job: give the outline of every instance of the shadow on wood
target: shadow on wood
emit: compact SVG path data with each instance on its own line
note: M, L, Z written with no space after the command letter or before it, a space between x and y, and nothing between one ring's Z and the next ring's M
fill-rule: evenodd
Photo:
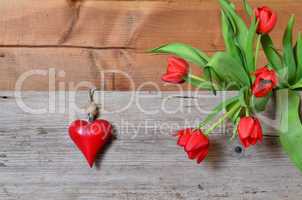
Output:
M221 139L220 141L216 138L211 138L210 148L209 151L211 155L212 156L208 156L208 159L207 157L206 162L208 162L209 166L214 170L220 169L224 165L220 165L224 162L225 157L223 153L225 149L225 148L222 143L221 145Z

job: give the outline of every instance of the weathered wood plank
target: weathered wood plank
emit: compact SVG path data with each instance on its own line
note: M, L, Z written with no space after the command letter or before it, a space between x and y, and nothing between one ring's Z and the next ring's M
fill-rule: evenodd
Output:
M134 82L136 89L148 81L155 83L162 90L177 90L175 86L167 86L160 82L160 74L164 73L166 63L164 57L154 57L142 53L147 49L169 42L181 42L193 45L209 54L219 50L223 50L223 43L220 32L219 11L219 5L217 0L202 1L194 0L188 2L180 0L170 1L97 1L90 0L82 1L68 1L64 0L52 1L21 0L17 1L4 0L0 1L0 28L0 90L13 90L18 79L22 73L32 69L42 69L55 68L66 72L66 77L62 78L65 83L84 81L89 81L93 84L99 85L101 78L99 72L111 69L116 69L130 75ZM302 1L292 0L250 0L253 6L267 4L279 13L278 24L272 34L280 49L282 34L291 13L300 15L302 5ZM132 90L130 83L122 74L110 73L106 77L106 90ZM27 81L23 88L25 90L48 90L48 80L43 77L34 77ZM296 32L302 28L302 22L298 16ZM156 90L153 85L144 85L143 90ZM261 56L259 65L265 64L265 58ZM241 0L235 0L236 5L240 4ZM242 14L242 9L239 5L239 9Z
M215 98L211 97L210 93L204 92L194 94L190 93L171 93L139 92L133 93L134 99L126 110L118 113L108 113L127 105L133 94L128 92L105 92L103 102L101 96L97 96L98 102L102 102L105 110L103 117L110 120L115 126L117 138L98 159L96 168L89 169L83 158L69 139L66 129L70 121L78 117L86 117L81 113L75 111L73 105L75 101L81 108L87 101L87 94L83 92L71 93L24 92L22 96L26 105L36 108L49 108L49 103L55 93L56 104L50 104L50 110L43 114L31 114L24 111L17 105L18 99L13 92L0 92L0 118L1 122L0 131L0 198L4 200L11 200L20 199L24 200L77 199L147 199L233 199L266 199L270 200L283 199L287 200L299 199L302 195L301 189L302 183L301 174L295 169L281 150L277 137L272 133L267 133L263 144L239 153L235 153L235 147L239 146L236 140L231 142L226 135L221 135L222 130L216 130L211 137L212 144L208 160L201 165L197 165L187 159L182 149L177 147L171 133L183 126L190 126L196 123L195 119L204 118L206 112L223 98L221 93ZM181 108L174 114L165 113L165 109L171 111L177 108ZM155 113L143 113L141 108L150 111ZM235 94L227 93L227 97Z
M103 84L105 90L120 90L124 91L135 90L152 90L154 91L161 90L165 91L169 90L190 89L189 85L176 86L171 84L167 84L161 81L161 75L165 73L167 64L166 56L157 56L138 52L134 50L115 49L103 50L84 49L72 48L0 48L0 90L14 90L18 81L24 75L32 70L43 70L44 75L35 75L28 77L22 86L22 90L37 90L42 91L51 88L57 90L74 90L76 85L86 81L100 88ZM52 84L49 84L49 73L54 72L51 70L55 70L56 78ZM201 74L201 70L197 66L192 66L192 71L197 74ZM259 63L265 64L265 60L262 54Z
M219 9L219 5L217 0L210 0L206 1L192 0L189 2L180 0L172 1L95 1L91 0L83 1L77 1L71 4L64 0L53 1L51 0L38 1L34 0L20 0L16 1L6 0L2 0L0 4L0 11L2 14L0 18L0 45L7 46L58 46L62 45L79 47L112 48L134 48L144 50L164 43L177 41L188 43L208 51L212 51L224 48L220 34ZM273 34L277 41L281 43L281 38L288 19L291 14L295 14L300 15L301 11L302 2L298 0L250 0L251 4L255 6L268 5L278 12L278 24ZM301 30L302 24L301 20L297 20L297 30ZM241 0L234 0L236 5L240 5ZM243 13L241 5L238 10Z

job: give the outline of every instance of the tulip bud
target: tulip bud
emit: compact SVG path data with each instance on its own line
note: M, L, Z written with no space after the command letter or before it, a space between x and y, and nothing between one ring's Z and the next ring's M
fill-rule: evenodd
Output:
M178 145L182 147L184 147L184 149L187 153L188 157L192 160L196 159L198 164L202 162L208 154L209 144L209 138L200 131L202 130L189 128L179 131L177 135L179 137L178 141Z
M247 148L251 145L255 145L259 140L261 143L263 135L262 130L260 123L258 119L253 117L244 117L240 119L237 129L240 140L244 147Z
M189 64L183 59L175 57L172 57L168 58L168 66L166 74L165 73L162 77L162 80L166 82L178 84L184 82L184 77L187 76L189 68Z
M257 97L263 97L269 94L276 86L278 81L277 80L277 76L274 70L267 69L269 68L265 66L266 67L259 68L259 69L255 71L254 76L255 74L256 78L253 84L252 89L253 95Z
M269 8L264 6L265 7L262 7L255 9L255 15L258 21L258 24L257 33L262 34L267 34L273 29L276 24L277 20L277 16L276 13Z

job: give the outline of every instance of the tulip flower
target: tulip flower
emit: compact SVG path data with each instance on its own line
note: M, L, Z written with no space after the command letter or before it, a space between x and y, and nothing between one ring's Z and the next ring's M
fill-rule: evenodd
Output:
M203 134L201 130L197 129L188 128L180 131L177 134L179 138L177 144L182 147L184 148L184 149L187 153L188 157L192 160L196 159L198 164L202 162L208 154L209 144L209 140L207 136Z
M258 21L258 24L257 33L262 34L267 34L273 29L276 24L277 20L277 16L276 13L269 8L264 6L265 7L262 7L255 9L255 15Z
M257 77L256 78L253 84L252 89L253 95L257 97L263 97L270 93L276 86L278 81L277 80L277 76L275 71L273 70L267 69L269 68L265 66L265 67L260 68L253 74Z
M247 148L251 145L255 145L259 140L261 143L263 135L262 130L260 123L258 119L253 117L244 117L240 119L237 129L240 140L244 147Z
M162 80L166 82L178 84L184 82L184 77L187 76L189 69L189 64L183 59L176 57L172 57L168 58L168 66L166 74L165 73L162 77Z

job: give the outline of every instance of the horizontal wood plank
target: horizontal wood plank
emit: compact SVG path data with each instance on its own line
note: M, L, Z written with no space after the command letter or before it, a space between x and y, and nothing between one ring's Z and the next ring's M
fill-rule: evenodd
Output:
M176 146L176 141L172 134L175 130L185 126L192 126L205 116L208 111L224 97L230 97L235 93L219 93L216 98L206 91L193 94L189 92L183 93L168 92L164 93L146 92L107 92L97 93L96 97L97 103L102 103L104 111L102 117L111 121L115 126L117 139L100 155L95 168L89 169L82 156L72 143L67 133L67 125L76 118L86 118L84 114L74 109L74 102L81 108L88 102L87 92L69 93L59 92L54 93L40 92L22 92L22 99L26 105L36 109L47 108L46 112L42 114L31 114L23 110L20 106L18 95L13 92L0 92L1 121L0 134L0 198L4 200L11 200L20 199L24 200L79 199L132 199L153 200L166 199L192 200L199 199L246 199L291 200L299 198L302 194L301 189L302 182L301 175L290 162L281 149L278 139L273 132L267 132L263 143L240 153L235 152L235 148L241 145L236 140L230 141L227 133L228 129L218 129L210 136L211 142L211 147L208 159L200 166L188 160L182 149ZM130 105L124 111L115 112L128 104ZM272 108L265 115L272 117ZM172 114L164 111L173 111L173 109L178 111ZM151 112L145 114L142 109Z
M134 82L136 90L141 85L149 81L154 82L162 90L177 90L177 87L164 85L160 80L160 76L165 70L165 57L154 57L144 54L145 50L170 42L183 42L201 49L209 54L224 49L220 31L219 4L217 0L201 1L197 0L185 1L180 0L172 1L102 1L86 0L82 1L50 0L41 1L31 0L1 0L0 5L0 52L0 70L0 90L12 90L22 73L32 69L40 69L55 68L66 72L65 83L71 82L88 81L99 86L100 80L99 72L105 69L116 69L130 75ZM302 22L300 17L302 2L297 0L249 0L253 6L268 5L278 12L278 23L272 35L279 49L281 47L282 35L288 19L291 14L297 14L297 22L295 28L295 32L302 30ZM119 74L109 73L106 77L106 90L129 90L133 89L125 77ZM25 90L48 90L48 81L44 78L33 77L27 81L23 88ZM234 0L241 14L245 13L240 5L241 0ZM156 90L151 84L142 87L146 90ZM265 59L262 55L259 65L265 64Z
M2 14L0 18L0 45L7 46L58 46L62 45L80 47L111 48L133 48L143 50L150 48L169 42L184 42L205 50L206 51L214 51L223 49L223 44L220 32L220 17L219 4L217 0L210 0L206 1L192 0L189 2L180 0L172 1L96 1L92 0L82 1L77 1L71 4L64 0L53 1L51 0L40 1L32 0L22 0L16 1L6 0L2 0L0 4L0 10ZM299 17L301 10L302 2L297 0L249 0L253 6L260 6L265 5L269 6L278 12L278 23L273 33L274 38L281 44L282 34L290 15L295 14ZM240 6L241 0L232 1L238 6L239 11L243 14L242 6ZM296 29L301 31L302 25L302 21L298 19Z
M83 85L87 82L99 88L110 90L126 91L133 90L156 91L160 90L167 91L178 91L182 89L195 89L186 84L182 86L164 83L161 79L161 75L165 73L167 64L166 56L141 53L134 50L115 49L101 50L70 48L0 48L0 90L15 90L18 82L22 83L22 87L17 87L23 90L36 90L40 91L47 90L75 90L76 86ZM192 72L197 75L202 74L202 70L196 66L192 66ZM262 53L259 61L259 65L265 63L265 59ZM49 77L49 74L55 74L56 79ZM85 87L81 87L78 89L85 89ZM212 54L210 51L206 53Z
M67 74L60 80L68 84L72 82L76 84L83 80L99 86L102 81L99 73L105 70L118 70L129 75L135 84L134 88L123 74L107 73L104 78L106 90L129 90L142 88L146 90L156 90L152 84L145 82L151 82L155 84L162 90L177 90L179 87L163 85L160 81L160 74L164 73L166 64L165 57L155 57L145 54L144 50L170 42L181 42L189 44L201 49L209 54L224 49L220 31L219 5L217 0L201 1L193 0L189 2L180 0L174 1L98 1L88 0L82 1L48 0L44 1L28 0L13 1L9 0L2 0L0 4L0 53L0 90L13 90L17 81L23 73L33 69L43 69L54 68ZM279 13L278 24L272 34L280 49L282 34L290 14L297 14L296 32L302 28L302 19L300 14L301 2L290 0L250 0L252 6L268 5ZM23 90L48 90L49 86L48 80L43 77L30 77L23 86ZM234 0L241 14L244 14L239 0ZM260 60L259 66L266 63L263 55ZM60 90L57 80L55 89Z

